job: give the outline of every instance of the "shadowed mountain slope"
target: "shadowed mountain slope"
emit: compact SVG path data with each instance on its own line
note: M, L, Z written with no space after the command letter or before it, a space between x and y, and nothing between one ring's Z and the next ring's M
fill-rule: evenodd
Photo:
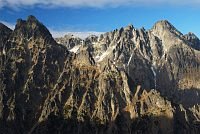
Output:
M199 133L200 129L200 109L199 104L200 100L199 96L200 86L200 52L198 48L198 38L193 35L183 35L171 24L167 21L159 21L149 30L135 28L131 25L98 36L90 36L84 40L71 36L66 36L60 39L54 39L46 27L33 16L29 16L26 20L19 19L13 31L8 28L4 25L0 23L0 113L0 132L4 134L61 133L78 133L82 134L87 133L147 133L158 134L162 133L166 134L177 133L183 134L192 133Z

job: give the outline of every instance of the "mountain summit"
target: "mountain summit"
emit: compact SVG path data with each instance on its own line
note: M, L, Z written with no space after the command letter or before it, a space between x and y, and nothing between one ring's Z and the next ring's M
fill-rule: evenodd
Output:
M33 16L29 16L27 20L18 19L15 29L13 31L0 23L0 133L13 134L18 134L27 133L31 134L46 133L68 133L72 134L115 133L144 133L148 134L173 133L184 134L191 133L198 134L200 130L200 96L200 61L199 40L194 34L190 33L186 35L181 34L175 27L166 20L157 22L151 30L137 29L130 25L124 28L117 29L98 36L90 36L83 40L77 37L69 35L54 40L46 27Z

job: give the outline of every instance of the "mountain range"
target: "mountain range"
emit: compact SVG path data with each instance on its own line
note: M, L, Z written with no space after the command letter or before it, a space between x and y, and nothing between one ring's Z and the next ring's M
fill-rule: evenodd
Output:
M121 134L176 134L198 134L200 130L200 41L198 37L191 32L185 35L176 29L171 23L166 20L162 20L155 23L151 29L147 30L143 28L138 29L131 25L105 33L99 36L93 35L83 39L70 35L54 39L48 29L38 20L34 16L30 15L26 20L18 19L14 30L10 29L0 22L0 133L5 134L33 134L48 133L59 134L63 133L78 134L102 134L106 133Z

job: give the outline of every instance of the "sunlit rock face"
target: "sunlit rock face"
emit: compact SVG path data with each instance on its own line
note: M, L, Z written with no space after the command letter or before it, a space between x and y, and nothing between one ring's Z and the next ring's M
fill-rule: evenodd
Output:
M19 19L13 31L8 28L4 25L0 23L0 132L4 134L43 133L68 133L72 134L105 133L144 133L148 134L175 133L185 134L190 133L199 133L200 129L200 109L199 105L200 99L199 95L200 91L200 62L199 39L193 34L183 35L171 24L167 20L159 21L149 30L135 28L131 25L97 36L90 36L83 40L77 37L70 35L54 40L46 27L33 16L29 16L26 21Z

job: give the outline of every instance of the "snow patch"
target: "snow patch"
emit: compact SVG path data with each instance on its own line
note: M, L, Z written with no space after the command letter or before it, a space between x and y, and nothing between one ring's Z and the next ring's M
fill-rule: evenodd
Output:
M106 56L110 54L110 53L111 52L107 51L105 52L100 56L99 57L98 61L96 62L99 62L103 60Z
M130 63L133 56L133 53L132 53L129 59L127 65L128 63L128 67Z
M100 57L98 54L95 58L96 62L97 61L101 58Z
M156 75L156 71L155 73L154 67L151 67L151 69L155 78Z
M152 65L151 69L153 73L154 77L154 80L155 90L157 85L156 81L157 83L156 78L156 73L154 67Z
M77 53L77 52L81 46L82 45L78 45L76 46L75 46L71 49L68 51L72 52Z
M111 53L112 53L113 49L117 46L113 46L109 48L105 51L107 52L104 52L100 57L99 55L99 60L98 58L97 62L100 62Z
M3 49L3 55L6 55L6 52L4 48Z

